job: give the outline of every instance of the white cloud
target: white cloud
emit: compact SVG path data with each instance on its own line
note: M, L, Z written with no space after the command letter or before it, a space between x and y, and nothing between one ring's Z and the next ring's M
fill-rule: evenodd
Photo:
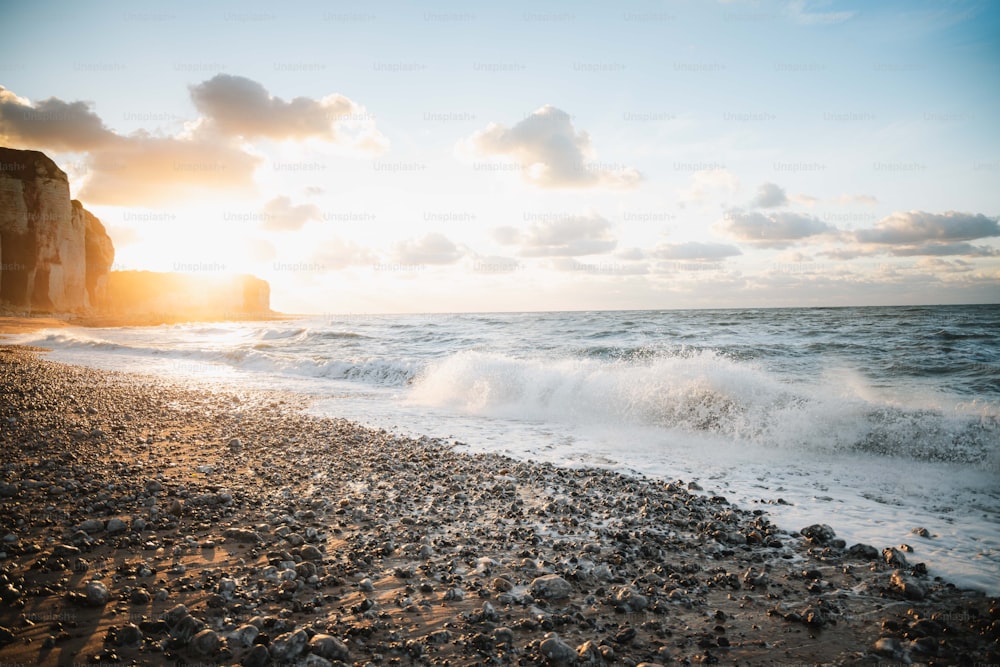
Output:
M536 187L553 188L635 187L643 178L636 169L623 165L595 161L589 133L577 131L568 113L550 105L546 105L511 127L493 123L465 140L463 148L480 155L511 157L519 165L522 178Z
M443 265L456 263L464 254L454 243L442 234L438 233L430 233L418 239L411 239L405 240L395 245L393 253L393 260L398 263L406 265Z
M293 205L290 198L286 196L279 196L265 203L263 210L264 218L263 229L274 231L299 231L309 220L318 220L322 217L319 208L313 204Z
M702 205L708 203L716 203L728 201L739 191L740 185L739 179L725 168L712 169L697 171L692 174L690 184L687 188L678 190L679 205L683 208L685 204L693 204Z
M512 227L502 227L494 230L494 238L499 242L506 245L519 245L519 255L529 257L567 257L600 254L612 251L618 243L611 233L611 223L596 213L555 219L533 224L524 233Z
M731 257L742 255L742 251L736 246L718 243L689 242L681 243L666 243L658 245L649 253L653 257L659 259L697 261L716 261Z
M789 201L784 189L776 184L770 182L766 182L759 186L756 194L750 205L753 208L773 208L786 205Z
M378 262L378 257L369 249L354 242L340 238L333 238L322 243L314 254L313 261L326 269L335 271L357 266L372 266Z

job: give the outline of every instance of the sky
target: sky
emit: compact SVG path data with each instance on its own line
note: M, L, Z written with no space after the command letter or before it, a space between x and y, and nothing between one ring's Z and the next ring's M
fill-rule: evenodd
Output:
M853 2L834 0L627 0L623 2L286 2L0 2L0 145L45 151L69 174L71 193L104 222L116 246L115 269L254 274L271 282L273 308L301 314L1000 303L1000 3L984 0Z

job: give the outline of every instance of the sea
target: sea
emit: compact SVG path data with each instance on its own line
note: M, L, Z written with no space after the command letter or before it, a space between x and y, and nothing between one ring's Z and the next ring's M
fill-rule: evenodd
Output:
M912 545L907 557L957 585L1000 595L1000 305L960 306L629 311L307 316L280 321L182 324L148 327L51 329L20 336L11 341L49 348L52 361L151 374L202 387L291 391L308 413L348 419L407 435L443 438L465 452L491 452L570 467L596 467L648 478L695 483L705 494L722 495L745 509L766 511L777 525L791 532L814 523L828 523L849 545L860 541L878 547Z

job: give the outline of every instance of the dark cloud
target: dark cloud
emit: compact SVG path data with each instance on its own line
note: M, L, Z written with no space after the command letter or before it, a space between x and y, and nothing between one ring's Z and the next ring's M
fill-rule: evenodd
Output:
M731 238L753 244L760 247L783 248L801 240L818 235L837 232L834 227L815 217L791 212L780 212L767 214L734 210L726 213L725 217L718 225L716 229Z
M1000 226L997 221L980 214L964 213L952 211L941 214L936 214L920 211L894 212L878 222L873 228L860 230L854 233L854 239L861 243L872 244L918 244L929 242L967 241L1000 236Z
M501 227L494 231L494 237L501 243L519 246L519 255L527 257L568 257L606 253L612 251L618 243L611 233L611 223L601 216L594 214L565 217L533 224L523 233L511 227Z
M509 156L518 162L523 179L539 188L633 187L642 180L641 174L633 168L622 165L597 162L592 159L594 154L588 132L576 130L568 113L547 104L510 128L494 123L472 135L466 142L473 152L487 156Z
M66 102L53 97L35 104L0 86L0 143L37 150L86 152L83 163L86 180L80 196L93 204L124 205L154 205L210 191L253 192L253 173L262 160L242 146L241 139L264 138L276 140L316 138L365 152L379 152L387 144L364 109L342 95L332 95L319 100L299 96L288 102L270 95L261 84L241 76L219 75L191 88L192 99L203 116L190 124L183 134L161 137L144 131L122 136L108 129L86 101Z
M246 77L221 74L190 88L191 98L196 107L204 116L209 126L225 135L249 138L266 138L274 140L300 140L316 137L336 143L343 142L345 138L340 131L341 125L350 125L352 120L364 116L363 110L347 97L337 94L318 99L299 96L288 101L271 95L263 85ZM366 139L377 141L381 135L376 134ZM359 143L356 137L352 142Z
M40 150L65 151L86 151L111 144L117 137L90 108L90 104L82 101L66 102L54 97L33 104L0 86L0 144Z
M890 249L889 254L896 256L949 256L988 257L1000 255L999 250L985 246L976 246L966 242L958 242L954 243L929 243L917 246L906 246Z

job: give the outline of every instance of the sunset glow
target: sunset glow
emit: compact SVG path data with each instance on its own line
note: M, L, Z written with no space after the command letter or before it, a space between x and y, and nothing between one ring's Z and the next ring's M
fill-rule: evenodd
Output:
M391 312L995 302L1000 286L1000 133L992 112L998 101L998 8L989 2L921 3L774 2L580 4L562 12L526 4L471 8L455 3L414 6L391 2L341 12L315 2L295 6L172 4L155 9L112 3L84 11L71 3L9 8L0 56L0 142L45 151L70 174L72 193L101 218L116 244L116 269L254 274L271 282L273 307L290 312ZM76 50L80 33L89 36L86 52ZM34 48L44 29L47 48Z

